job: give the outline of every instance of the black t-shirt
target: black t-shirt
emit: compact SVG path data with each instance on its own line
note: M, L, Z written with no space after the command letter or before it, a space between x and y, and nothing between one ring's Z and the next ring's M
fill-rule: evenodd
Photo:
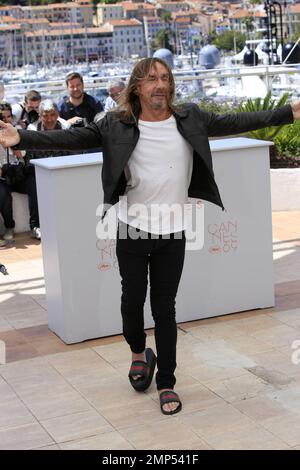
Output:
M95 98L88 94L84 92L84 97L82 102L79 106L75 106L70 102L69 97L66 97L58 104L59 114L63 119L67 120L76 116L83 118L89 123L93 121L96 114L103 111L103 107L100 101L96 100Z

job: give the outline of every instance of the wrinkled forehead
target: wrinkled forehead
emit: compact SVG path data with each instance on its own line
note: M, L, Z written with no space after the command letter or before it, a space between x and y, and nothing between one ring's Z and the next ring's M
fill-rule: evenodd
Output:
M43 118L51 117L55 117L58 116L58 112L54 109L50 110L47 110L42 112L42 114L41 114Z
M148 72L145 77L146 78L151 75L158 76L162 76L160 75L168 76L170 79L170 75L168 70L167 67L162 64L158 62L154 62L150 67Z

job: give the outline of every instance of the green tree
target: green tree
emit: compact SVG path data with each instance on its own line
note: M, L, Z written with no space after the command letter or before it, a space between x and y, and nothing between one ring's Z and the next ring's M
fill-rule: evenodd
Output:
M171 50L173 53L174 49L173 45L174 43L174 33L171 28L172 16L170 12L166 12L162 14L161 19L163 20L165 27L157 33L153 41L152 42L152 47L153 49L160 48L165 48Z
M291 38L292 41L295 42L299 39L300 33L300 25L297 25L297 24L293 26L294 31Z
M289 93L284 93L279 100L280 101L275 101L272 97L271 92L268 92L264 99L260 98L253 99L249 99L241 104L238 108L238 112L254 112L266 110L273 110L280 107L284 106L287 102L289 97ZM280 132L286 125L281 125L279 126L273 126L248 132L248 135L256 139L263 140L273 140Z
M213 44L220 49L228 51L234 51L234 41L236 42L236 46L237 50L242 50L244 46L246 38L246 37L243 33L231 31L224 31L223 33L219 34L213 36Z
M93 2L97 4L99 3L114 4L118 2L118 0L100 0L96 1L98 0L92 0L95 1Z
M171 12L164 12L161 17L164 22L166 25L170 25L172 18Z
M27 2L30 7L30 5L35 6L37 6L42 5L40 6L47 5L53 3L55 3L55 0L28 0L28 2Z
M253 6L255 5L262 4L263 2L263 0L248 0L248 3Z
M170 50L173 51L173 48L171 44L170 43L170 31L166 28L164 28L157 33L152 43L152 47L155 49L160 48L165 48Z
M242 21L243 25L244 23L246 27L246 30L248 33L253 31L254 29L254 19L252 15L247 15Z

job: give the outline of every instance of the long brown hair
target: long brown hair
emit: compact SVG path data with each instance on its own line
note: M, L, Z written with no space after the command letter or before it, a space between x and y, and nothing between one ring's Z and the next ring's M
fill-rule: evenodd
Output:
M173 111L174 107L173 102L175 94L175 84L173 75L170 67L166 62L159 58L145 58L136 63L132 71L127 87L122 93L119 103L118 109L120 117L127 119L134 116L137 120L141 112L141 106L139 97L136 93L139 83L148 76L152 67L157 63L161 64L167 69L169 76L170 93L167 99L169 108Z

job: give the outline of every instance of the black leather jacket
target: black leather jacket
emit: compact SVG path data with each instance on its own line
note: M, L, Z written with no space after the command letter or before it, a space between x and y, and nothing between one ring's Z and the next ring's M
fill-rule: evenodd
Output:
M124 169L139 139L139 132L137 121L133 115L129 120L121 119L115 112L110 112L98 123L92 123L86 127L57 131L38 132L20 130L21 142L16 148L24 150L83 150L102 147L103 153L102 179L104 194L104 204L113 205L118 202L119 196L124 194L126 183ZM211 153L209 145L208 137L236 134L265 127L293 123L293 114L290 104L272 111L264 111L249 113L242 113L219 115L202 111L196 104L187 104L178 109L174 114L178 130L183 137L188 141L194 150L191 182L188 191L188 196L210 201L224 209L217 185L214 178Z

